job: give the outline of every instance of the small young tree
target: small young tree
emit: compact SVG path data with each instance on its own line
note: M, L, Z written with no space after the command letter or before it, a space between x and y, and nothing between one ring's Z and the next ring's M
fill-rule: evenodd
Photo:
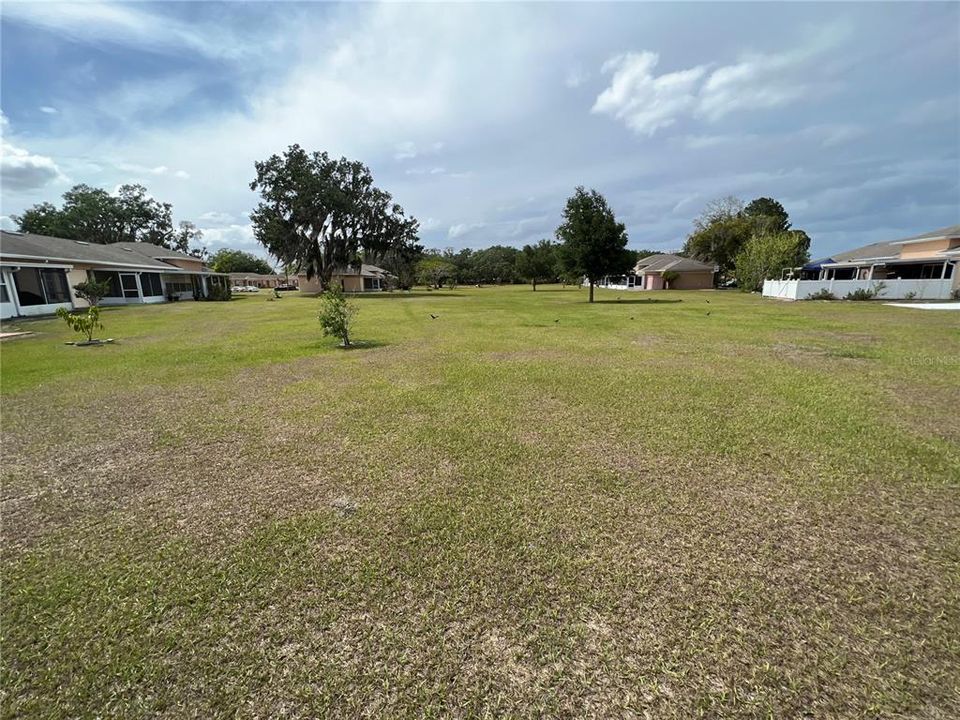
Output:
M517 258L517 274L522 278L531 281L533 290L536 291L537 282L549 280L555 277L555 270L557 262L556 255L556 246L547 239L543 239L535 245L525 245Z
M58 308L56 313L58 317L63 318L70 328L77 332L85 334L88 343L92 342L94 332L98 329L102 329L103 326L99 319L100 313L100 308L95 305L91 305L84 314L76 315L71 314L63 308Z
M321 295L321 310L318 318L322 326L324 336L333 336L341 339L343 348L350 347L350 330L353 319L357 312L356 306L348 300L339 286L334 286Z
M773 233L760 233L751 237L736 256L734 266L737 280L741 291L748 292L760 289L764 280L776 277L783 269L802 265L808 259L804 246L803 238L796 232L786 231Z
M556 236L562 243L559 251L562 263L566 272L588 278L589 286L589 302L594 302L594 285L606 275L627 273L631 265L631 254L626 250L627 236L624 224L618 222L603 196L595 190L587 191L581 186L576 188L575 194L569 198L563 213L564 222L556 229Z
M89 280L74 285L73 288L77 297L87 301L91 307L98 306L100 301L110 293L110 285L109 281L99 281Z

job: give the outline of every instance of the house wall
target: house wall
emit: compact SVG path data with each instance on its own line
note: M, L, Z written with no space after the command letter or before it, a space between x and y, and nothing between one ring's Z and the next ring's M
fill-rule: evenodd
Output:
M334 283L340 282L344 292L364 292L363 279L360 275L342 276L338 276L334 275L331 280Z
M299 291L306 294L315 294L321 292L321 287L319 279L320 278L314 277L308 280L306 274L301 274L297 276Z
M678 278L670 283L670 288L678 290L703 289L709 289L713 287L713 273L710 271L688 271L680 273Z
M656 274L649 274L644 276L645 280L644 284L644 288L648 290L656 290L663 289L664 285L662 277Z
M184 258L163 258L162 261L173 266L190 271L199 273L203 271L203 262L200 260L195 260Z
M960 246L960 239L943 239L905 245L901 245L900 256L901 259L905 259L924 258L954 247Z
M74 285L88 281L89 277L88 272L90 265L74 265L73 269L67 272L67 281L70 288L71 297L75 308L82 309L89 307L89 302L76 296L74 289Z

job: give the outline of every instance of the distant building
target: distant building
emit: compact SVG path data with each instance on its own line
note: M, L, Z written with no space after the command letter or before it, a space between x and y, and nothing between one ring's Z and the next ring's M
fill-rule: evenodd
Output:
M599 287L621 290L652 290L671 289L676 290L699 289L708 289L713 287L716 267L699 261L670 254L655 254L640 259L636 264L633 271L625 275L604 277L598 284ZM672 280L664 279L664 273L668 273L667 278L672 277L672 273L677 274Z
M214 287L228 287L228 277L206 267L201 259L156 245L140 242L123 242L100 244L28 233L0 231L0 318L53 314L58 308L73 309L87 307L88 303L76 296L72 286L88 280L107 281L110 287L109 294L100 301L102 305L157 303L173 300L208 297Z
M352 293L384 291L390 289L395 283L396 277L384 269L373 265L364 264L359 267L351 267L334 270L331 276L331 285L339 285L344 292ZM319 279L315 277L308 279L305 273L301 273L297 276L300 291L304 293L319 293L321 289Z
M229 273L230 282L232 286L254 286L260 288L275 288L279 286L291 285L296 287L298 284L298 279L296 275L287 276L278 274L240 273Z

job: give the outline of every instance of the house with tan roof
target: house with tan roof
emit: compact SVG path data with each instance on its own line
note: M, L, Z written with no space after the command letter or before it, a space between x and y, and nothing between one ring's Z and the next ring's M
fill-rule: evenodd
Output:
M343 291L349 293L376 292L388 290L394 284L396 277L383 268L368 264L362 264L358 266L351 266L335 269L331 276L330 286L339 285ZM300 292L310 294L320 293L322 289L319 278L313 277L308 279L306 273L300 273L297 277Z
M68 310L87 307L87 302L76 296L73 286L89 280L104 281L110 285L109 294L101 300L101 305L145 304L209 296L215 286L229 287L227 276L211 271L199 258L148 243L128 242L101 244L29 233L0 231L0 318L51 314L61 307Z
M791 273L794 277L765 280L763 288L763 296L791 300L804 299L823 290L840 297L860 289L877 291L877 297L884 299L949 299L960 287L960 273L957 268L960 263L960 224L901 239L874 243L813 261Z
M639 259L632 272L621 276L611 276L603 278L598 286L616 290L709 289L713 287L717 268L713 265L672 254L656 254Z

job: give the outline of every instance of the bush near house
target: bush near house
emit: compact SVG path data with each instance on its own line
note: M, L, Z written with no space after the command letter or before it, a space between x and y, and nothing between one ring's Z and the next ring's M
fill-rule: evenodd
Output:
M886 287L886 283L882 282L874 283L870 288L859 288L847 294L843 299L850 301L867 301L872 300L879 296Z
M837 300L837 297L829 290L824 288L814 293L809 294L804 300L821 300L832 301Z

